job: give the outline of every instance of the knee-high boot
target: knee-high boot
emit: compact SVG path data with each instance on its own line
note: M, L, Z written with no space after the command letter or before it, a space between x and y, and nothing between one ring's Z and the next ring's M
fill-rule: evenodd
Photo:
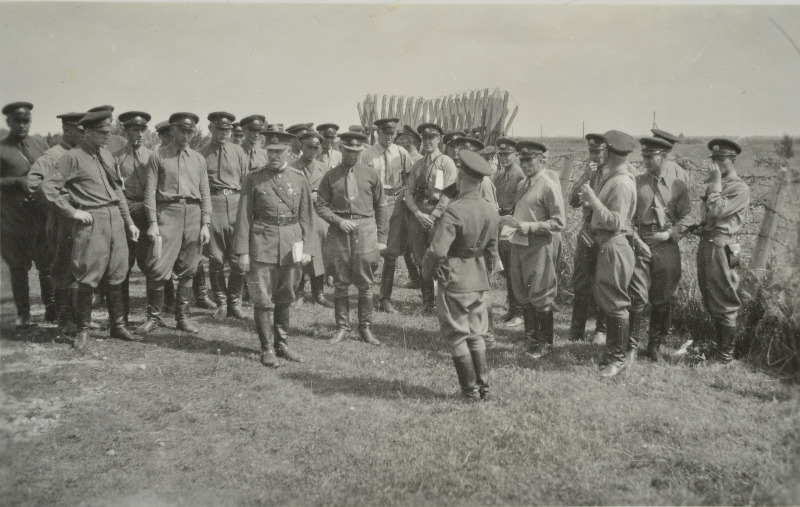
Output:
M457 374L459 383L463 394L468 402L480 401L480 394L478 386L476 373L472 356L469 354L453 357L453 361Z
M394 279L396 268L396 259L391 257L384 257L384 264L381 277L380 288L380 298L378 310L388 313L394 314L398 313L391 301L393 289Z
M89 328L91 320L92 306L94 295L94 289L90 286L80 284L77 290L76 307L76 322L78 330L73 346L78 349L84 348L88 345L89 333Z
M17 312L17 326L23 329L31 326L30 318L30 299L27 270L17 268L10 270L12 293Z
M258 308L254 308L254 315L255 325L261 348L261 364L266 367L277 367L278 363L273 346L272 339L272 310Z
M290 324L290 304L283 303L275 305L274 314L274 322L273 327L275 351L277 356L293 362L303 362L302 358L294 352L290 350L288 343L289 336L288 331Z
M183 278L179 278L178 281L176 293L176 312L175 316L177 329L194 334L198 333L199 329L188 320L189 304L189 293L191 289L192 282L192 278L187 277Z
M55 287L50 273L39 271L39 279L42 302L45 308L44 320L49 323L57 322L58 317L57 308L55 301Z
M470 352L476 377L476 381L480 396L483 401L489 401L490 397L488 377L488 365L485 350L471 350Z
M110 337L117 338L129 341L141 341L141 338L132 334L125 326L124 300L121 285L113 285L109 284L106 297L107 301L110 324Z

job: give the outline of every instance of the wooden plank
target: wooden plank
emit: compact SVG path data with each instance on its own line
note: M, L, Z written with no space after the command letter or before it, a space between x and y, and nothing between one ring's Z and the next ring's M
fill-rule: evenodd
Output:
M776 210L779 210L783 199L786 194L784 190L788 188L789 174L788 168L784 160L782 166L773 168L778 171L778 178L771 188L766 200L764 208L764 213L749 266L749 271L755 271L756 276L760 275L766 267L769 256L769 252L778 222Z
M562 195L565 199L569 189L571 172L572 168L572 154L567 154L564 159L563 167L559 175L559 178L562 191Z
M389 103L387 111L387 117L394 117L395 101L396 99L394 95L392 95L389 100Z
M504 129L506 135L510 135L511 130L510 130L514 120L516 116L520 106L516 106L509 119Z
M419 124L423 122L422 119L424 116L425 112L423 109L425 102L422 98L418 98L415 105L413 117L414 117L414 125L415 129Z
M363 109L361 103L357 103L357 108L360 122L362 126L364 124L364 120Z
M381 104L380 117L377 119L385 118L386 116L387 97L388 96L384 95L382 97Z

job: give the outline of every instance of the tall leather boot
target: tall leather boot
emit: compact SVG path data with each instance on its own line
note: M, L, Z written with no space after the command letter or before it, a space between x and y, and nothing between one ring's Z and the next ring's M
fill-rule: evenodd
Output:
M55 298L58 309L58 332L60 336L65 337L74 334L76 330L74 314L72 300L70 296L70 292L68 288L59 288L55 290Z
M176 291L176 311L175 316L177 329L194 334L198 333L199 329L188 320L189 304L189 294L193 278L179 278Z
M528 344L528 348L527 352L532 358L537 359L542 357L548 353L542 339L541 324L538 313L533 305L525 305L523 308L523 313L525 329L525 334Z
M545 311L536 311L536 320L539 331L539 340L545 347L545 349L548 353L554 344L554 317L553 310L552 309Z
M493 309L490 302L487 306L487 310L488 328L487 333L484 338L485 345L487 349L492 349L496 348L497 344L496 340L494 318Z
M44 308L45 306L44 320L49 323L55 323L58 319L57 307L55 301L55 287L50 273L43 272L39 272L40 294Z
M435 313L435 304L434 283L433 279L422 279L421 283L422 309L422 313L430 315Z
M192 289L196 307L203 309L216 309L217 305L208 297L208 289L206 282L205 270L203 260L198 265L197 271L192 281Z
M94 290L91 286L81 284L78 288L76 302L76 322L78 331L72 346L77 349L83 349L88 345L89 337L89 325L91 321L92 306L94 295Z
M325 298L324 294L325 278L324 274L311 277L311 287L312 291L313 299L315 303L322 306L326 308L334 308L334 304L332 302Z
M398 312L394 307L391 300L393 289L395 270L396 272L396 259L391 257L384 257L384 264L381 277L380 288L380 293L381 297L379 302L378 309L380 311L392 314L397 314Z
M598 307L596 317L594 338L593 339L593 343L601 345L605 344L607 339L607 318L602 309Z
M717 322L715 327L716 327L717 348L716 359L720 364L730 364L734 359L735 343L736 327L726 326Z
M244 283L244 275L231 270L228 282L227 293L227 316L240 320L244 320L246 318L242 312L241 300L242 294L242 290ZM224 274L220 278L224 281Z
M613 377L619 374L625 368L625 350L629 335L629 318L606 317L607 329L607 340L606 344L607 364L601 372L601 376L606 377Z
M218 321L224 320L228 314L227 308L228 302L228 288L226 284L224 269L215 267L214 269L209 269L209 276L213 293L213 297L217 307L213 315L213 318ZM233 273L231 273L231 277L233 277Z
M281 357L289 361L298 362L303 362L302 358L298 355L290 350L288 344L288 330L290 323L290 304L276 304L274 311L274 322L273 326L275 350L277 357Z
M329 342L331 344L337 344L346 339L350 330L349 319L349 299L346 293L344 296L339 295L335 295L334 302L334 310L335 314L336 330Z
M165 283L147 280L146 285L147 309L147 317L144 323L135 330L135 334L144 335L158 327L165 327L160 315L161 310L165 305L165 284L171 285L171 280L167 280Z
M175 308L175 285L171 277L163 281L163 308L160 310L164 313L169 314L174 314Z
M32 326L30 312L30 298L28 280L28 274L26 270L17 268L10 270L11 284L13 297L17 312L17 327L21 329L25 329Z
M129 323L130 301L129 286L129 274L120 286L120 289L122 297L122 304L123 308L124 322L127 327Z
M371 330L373 307L373 301L369 294L365 295L359 294L358 299L358 329L361 340L372 345L379 345L382 343L377 339L376 339Z
M486 401L490 401L491 398L489 390L488 375L488 367L485 350L471 350L470 352L476 377L476 381L478 388L481 400Z
M584 338L586 323L588 316L588 299L587 297L576 294L573 300L573 304L569 336L569 341L582 341Z
M278 363L273 346L272 339L272 310L258 308L254 308L254 315L255 325L261 348L261 354L260 361L263 366L274 368L278 366Z
M459 383L463 394L468 402L473 402L480 401L480 394L477 382L476 373L472 356L468 354L466 355L453 357L453 361L457 374Z
M669 310L668 305L656 306L652 306L650 317L647 348L645 355L653 362L658 362L660 359L660 346L665 335L665 326L668 326L667 314Z
M644 317L644 312L641 310L635 310L631 309L629 312L629 337L626 344L626 362L629 368L635 363L642 340Z
M404 254L404 259L405 263L408 273L409 278L409 282L406 286L406 288L413 289L419 289L421 286L421 277L420 273L419 268L414 260L409 247Z
M125 314L122 290L121 285L113 285L109 284L106 295L107 301L110 324L110 338L117 338L129 341L142 341L141 337L133 335L125 326Z

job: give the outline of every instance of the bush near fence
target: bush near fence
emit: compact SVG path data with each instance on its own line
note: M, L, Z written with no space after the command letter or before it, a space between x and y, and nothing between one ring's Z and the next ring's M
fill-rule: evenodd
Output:
M767 269L757 273L750 271L751 255L760 233L761 223L768 205L767 199L771 188L781 176L778 166L782 159L775 152L775 138L738 139L744 149L736 161L737 172L750 187L751 201L739 237L743 252L743 264L738 270L742 281L740 292L744 307L740 319L737 353L775 369L778 374L796 377L800 369L800 268L800 170L791 170L781 200L774 211L777 222L767 253ZM678 336L687 334L700 343L713 334L711 321L702 305L697 280L696 254L699 238L693 234L681 240L682 268L681 283L675 296L674 329ZM588 155L583 139L544 138L548 148L549 167L561 174L565 183L565 193L579 178ZM686 169L690 182L693 219L699 221L700 198L705 189L708 138L678 144L674 150L677 162ZM558 266L562 301L572 297L570 282L572 277L576 236L582 225L581 210L567 207L567 221L563 236L563 253ZM640 173L645 169L638 149L628 157Z

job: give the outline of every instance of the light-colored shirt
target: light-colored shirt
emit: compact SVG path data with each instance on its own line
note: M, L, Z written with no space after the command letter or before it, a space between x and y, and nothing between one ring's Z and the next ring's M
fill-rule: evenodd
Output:
M402 186L407 175L413 165L413 161L411 157L405 149L395 144L391 144L388 148L384 148L380 143L376 143L363 151L359 158L359 162L376 170L384 189L391 190L395 190Z
M451 199L442 194L443 190L456 181L458 172L454 162L451 158L437 150L436 152L425 156L413 165L407 180L405 188L405 203L413 215L418 211L431 215L434 220L440 217ZM436 189L437 178L440 184Z
M48 149L43 155L39 157L31 167L27 177L26 186L27 192L33 194L39 192L41 183L45 177L52 173L55 169L58 160L72 148L63 142Z
M144 201L145 188L147 177L147 165L153 152L144 147L140 147L135 150L130 144L114 153L114 157L120 169L120 173L125 184L124 193L127 198L134 201Z
M182 148L174 144L162 148L152 155L148 163L145 193L145 205L149 222L157 224L157 203L163 202L168 203L183 198L191 199L199 202L201 209L201 224L210 224L211 204L208 175L205 159L200 153L190 148Z
M526 177L519 165L515 164L508 168L499 168L492 178L494 184L497 191L497 199L499 208L504 211L508 211L513 209L519 183Z
M660 176L655 176L647 172L636 176L637 194L637 202L634 223L639 229L641 235L651 231L653 226L657 226L661 230L667 230L675 242L679 241L692 221L690 216L691 212L691 202L688 188L685 182L679 179L674 171L667 173L666 171Z
M562 231L566 220L564 203L559 184L553 181L543 170L531 177L523 179L518 185L516 201L514 205L513 217L519 222L520 228L516 230L510 241L511 243L526 246L538 236L547 238Z
M200 149L200 154L205 157L210 189L215 190L231 189L237 191L241 189L241 184L248 171L249 162L247 156L241 147L229 142L224 142L220 144L209 143Z
M248 161L248 172L264 168L268 162L266 150L256 145L250 145L244 142L240 146L244 151Z
M325 171L329 170L334 167L338 166L342 161L342 154L338 151L331 148L328 150L321 150L321 151L316 158L321 162L323 166Z
M632 221L637 202L635 180L633 176L628 170L628 164L623 164L615 168L608 168L609 174L601 176L596 193L601 205L592 210L590 226L591 231L602 231L616 233L632 233Z
M741 229L745 214L750 204L750 190L746 183L737 176L733 177L722 177L721 184L709 183L706 189L706 194L702 197L701 214L704 235L725 234L732 235L738 233Z

